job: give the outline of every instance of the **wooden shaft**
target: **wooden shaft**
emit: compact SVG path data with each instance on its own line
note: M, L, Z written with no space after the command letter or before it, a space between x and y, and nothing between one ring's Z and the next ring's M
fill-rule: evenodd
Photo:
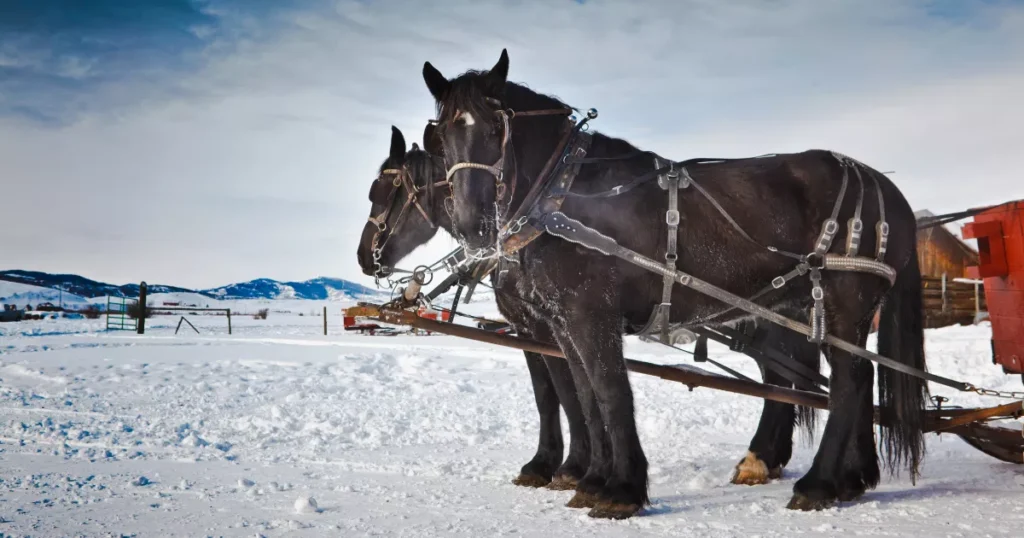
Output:
M323 308L323 327L324 335L327 336L328 331L327 312L327 308L325 305Z
M630 359L626 359L626 366L631 371L685 384L691 389L698 387L712 388L771 400L779 402L828 410L828 399L825 395L687 370ZM484 330L451 323L442 323L417 316L413 312L401 311L381 310L380 320L387 323L406 325L420 329L533 352L565 359L564 353L556 346L529 339L499 334Z
M830 409L828 395L760 383L675 367L655 364L626 358L627 370L687 385L692 391L697 386L750 396L778 402L824 410ZM420 317L411 311L380 309L370 306L362 306L364 313L386 323L409 326L420 329L565 359L564 353L556 346L526 338L505 335L452 323L443 323ZM924 431L928 432L951 429L980 420L996 417L1019 417L1024 411L1024 402L1020 401L990 408L966 410L958 409L927 410ZM878 423L882 420L880 410L875 406L874 422Z
M968 410L961 412L950 418L934 421L926 431L939 431L976 422L982 420L994 417L1019 416L1024 415L1024 405L1020 401L989 408Z
M226 309L229 335L233 334L232 333L231 316L231 312L230 308Z

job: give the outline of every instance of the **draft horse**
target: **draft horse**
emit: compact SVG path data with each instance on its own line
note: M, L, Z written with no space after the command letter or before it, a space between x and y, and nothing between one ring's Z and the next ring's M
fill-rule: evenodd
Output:
M815 342L824 341L823 333L864 347L875 310L881 306L878 353L913 368L924 369L920 274L916 254L916 223L909 205L897 187L882 173L847 156L820 150L747 159L675 162L600 132L583 133L565 117L575 110L556 98L508 81L509 57L504 49L498 62L488 71L470 71L449 80L427 61L422 74L437 107L436 120L452 196L452 233L471 253L499 258L499 270L516 271L515 293L543 307L530 312L546 322L570 365L592 440L590 466L576 487L576 496L592 506L591 517L627 518L649 505L647 463L636 428L632 392L622 354L622 337L629 327L644 327L661 306L670 323L693 326L712 318L722 324L749 318L748 314L672 281L651 278L651 268L557 237L587 227L606 244L662 260L697 279L758 302L775 313L812 320ZM831 366L829 416L811 468L796 483L788 508L810 510L857 498L879 482L880 473L873 432L873 364L831 344L822 348ZM878 379L884 459L891 473L905 465L915 480L924 447L922 430L927 387L921 380L880 365ZM866 272L828 270L824 262L845 242L849 255L856 255L861 243L875 246L876 261L891 269L890 279ZM592 442L606 430L610 446ZM551 220L556 215L567 215L577 222ZM782 285L763 288L783 277Z
M371 212L361 236L357 257L364 274L381 277L415 249L429 241L440 228L452 234L451 217L443 204L449 193L439 142L432 124L427 124L423 136L425 150L414 144L407 152L404 135L393 125L390 153L381 165L370 189ZM555 489L574 489L587 469L590 458L590 442L583 412L568 364L562 359L525 352L540 421L540 436L536 453L514 481L517 485ZM794 426L803 426L809 437L813 437L814 410L766 400L756 432L750 443L748 452L737 465L731 480L737 484L757 485L779 478L792 455ZM506 274L495 295L499 310L520 334L554 344L549 327L528 309L530 305L516 295L513 279L520 275L514 270ZM741 332L754 334L755 344L766 342L776 347L813 371L818 371L819 349L794 333L778 327L747 321ZM569 456L563 461L564 454L559 412L561 404L569 421L570 439ZM792 388L793 383L778 372L762 367L762 376L766 383ZM609 447L607 432L601 431L601 444ZM496 283L492 272L491 283Z

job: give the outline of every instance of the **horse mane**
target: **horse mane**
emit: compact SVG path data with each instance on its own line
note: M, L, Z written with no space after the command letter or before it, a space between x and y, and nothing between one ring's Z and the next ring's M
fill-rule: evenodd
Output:
M434 184L444 173L444 167L441 157L432 154L420 148L414 144L412 149L405 154L405 164L415 188L424 187L424 200L429 206L433 205L434 200L433 196Z

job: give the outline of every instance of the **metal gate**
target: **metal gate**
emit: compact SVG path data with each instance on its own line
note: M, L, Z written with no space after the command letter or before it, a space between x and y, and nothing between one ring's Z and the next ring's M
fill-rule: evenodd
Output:
M133 318L129 315L129 309L137 303L138 301L122 297L114 297L108 296L106 312L106 330L137 330L137 320Z

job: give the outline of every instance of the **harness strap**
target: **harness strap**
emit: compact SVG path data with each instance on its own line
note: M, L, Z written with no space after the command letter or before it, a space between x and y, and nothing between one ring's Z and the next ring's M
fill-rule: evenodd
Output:
M814 302L811 310L810 321L811 330L807 340L819 344L824 342L827 334L825 317L824 302L824 292L821 286L821 278L820 269L816 267L810 267L810 279L812 283L812 289L811 296Z
M569 124L557 151L553 153L514 214L503 227L499 237L503 238L501 247L502 253L506 256L511 256L529 244L543 233L543 229L539 224L539 219L545 214L559 210L564 202L564 197L557 195L555 191L564 191L569 189L579 172L581 166L572 159L585 156L590 147L592 136Z
M876 260L883 263L887 249L889 230L889 226L885 218L885 206L883 196L880 185L877 178L872 173L871 177L874 183L875 188L878 200L878 204L880 217L879 221L876 225Z
M665 274L665 268L654 260L620 245L614 239L559 212L546 215L542 226L550 234L601 253L615 257L657 274ZM742 298L684 272L676 270L674 276L681 285L762 318L768 321L806 335L812 332L808 326L790 319L767 308ZM878 354L836 337L825 335L825 341L831 346L897 371L962 391L978 391L972 385L947 378L922 370Z
M827 253L831 246L839 227L837 220L844 200L849 178L848 175L848 167L844 161L838 156L837 157L843 169L843 175L839 193L833 208L831 215L824 223L818 239L816 242L813 254L820 257Z
M494 166L477 163L467 162L459 163L452 166L448 171L446 175L446 180L450 181L456 172L463 169L477 169L486 171L497 177L501 177L501 170L498 166Z
M543 109L537 110L517 111L509 110L511 113L513 118L518 117L541 116L560 115L564 115L568 116L572 114L573 110L565 108L557 108L555 109Z
M668 190L668 208L666 212L667 236L667 248L665 258L665 266L668 271L674 272L676 268L678 241L678 228L680 220L680 215L678 209L678 193L680 178L679 172L673 169L670 164L670 171L658 181ZM674 283L674 278L666 273L663 279L663 289L661 303L653 315L657 317L654 326L660 326L661 338L662 342L669 343L668 335L670 322L671 299ZM660 168L660 162L655 156L655 168Z
M566 128L554 152L551 154L526 195L516 212L506 225L506 229L520 217L525 216L530 208L535 205L554 178L555 167L561 165L566 158L565 153L575 130L571 128L571 124L566 124Z
M848 222L848 234L846 248L846 255L852 257L856 256L859 250L863 229L863 223L861 219L864 191L864 185L862 176L859 167L854 165L854 169L858 182L859 188L857 202L854 215Z
M801 261L805 260L805 256L785 251L772 246L766 246L753 239L750 235L746 233L724 208L698 183L689 174L685 168L682 168L683 178L684 183L693 185L696 190L705 197L708 201L744 239L753 244L768 251Z

